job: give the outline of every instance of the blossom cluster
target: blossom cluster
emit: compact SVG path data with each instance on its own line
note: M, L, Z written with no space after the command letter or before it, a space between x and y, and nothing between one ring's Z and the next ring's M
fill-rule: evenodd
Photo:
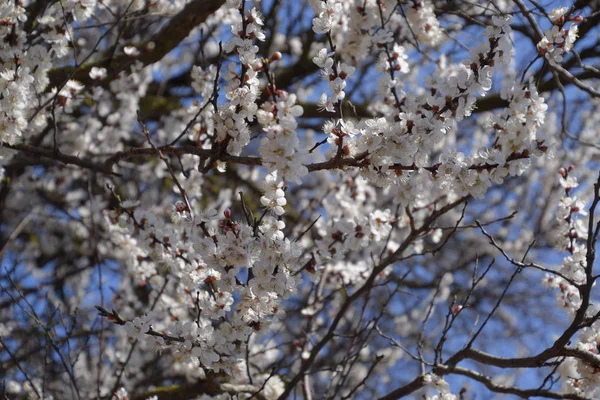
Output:
M512 53L510 19L506 18L494 18L494 25L487 28L486 33L489 39L473 50L471 60L458 65L441 64L439 73L428 77L429 94L414 98L406 97L401 93L402 102L401 109L394 119L381 118L360 121L355 127L343 122L339 129L346 138L349 154L369 154L368 168L363 169L363 174L371 181L382 185L421 185L426 176L416 172L424 170L429 172L430 183L445 191L452 191L459 196L467 194L480 197L495 183L500 183L507 176L521 175L530 162L529 158L532 154L538 156L549 150L543 139L537 138L537 129L544 121L544 116L547 106L532 84L513 87L508 95L509 105L503 112L491 117L489 126L497 132L491 146L468 156L456 151L441 151L438 164L430 165L430 157L456 122L470 115L474 107L477 94L484 94L491 89L493 65L508 65ZM402 59L400 48L395 50L398 59ZM323 131L328 132L327 123Z
M313 19L313 30L317 33L321 34L325 34L330 32L343 7L339 1L335 0L325 0L319 2L318 4L319 9L317 17Z
M437 393L433 394L435 395L425 397L426 400L457 400L459 397L451 393L450 389L450 385L441 377L434 374L430 373L425 375L423 379L426 385L426 388L432 390Z
M259 94L259 86L258 71L261 67L261 62L257 55L259 49L254 40L264 41L265 37L262 27L263 23L261 16L255 8L244 14L245 1L243 0L237 4L233 4L239 7L240 13L237 19L231 26L233 37L223 46L223 50L228 53L234 52L238 55L241 65L241 70L237 72L238 64L230 63L225 74L226 84L225 91L228 102L220 105L215 115L216 119L215 125L217 142L226 149L229 154L239 155L250 140L250 131L247 123L254 121L258 107L256 103Z
M581 217L587 215L585 208L585 202L573 195L572 191L578 186L577 178L572 175L573 166L560 169L560 185L564 191L564 195L560 200L556 216L557 226L555 232L555 244L557 248L568 253L557 270L557 274L547 273L543 281L544 285L557 290L556 299L557 305L573 318L583 305L581 289L588 283L587 247L586 243L588 234L585 222ZM597 395L600 388L600 379L595 368L586 362L575 358L567 358L561 365L559 371L564 379L566 390L587 395ZM600 353L598 343L600 343L600 323L596 321L589 326L585 327L579 332L575 344L576 348L596 355ZM591 317L597 314L599 308L595 305L591 305L585 313Z
M302 106L296 104L296 95L279 90L273 94L276 101L265 102L257 114L257 119L267 134L261 141L259 152L263 160L263 164L269 172L276 172L283 179L299 183L303 177L307 175L308 171L304 164L307 158L296 133L298 125L295 119L303 114Z
M396 75L396 73L406 74L410 72L410 67L407 61L408 57L406 50L403 46L394 43L390 51L381 52L376 65L376 70L382 74L382 75L378 82L379 88L379 92L385 95L390 96L392 93L392 89L401 88L402 83ZM389 46L386 43L385 46Z
M562 251L566 251L570 254L564 258L559 270L562 276L548 274L545 278L544 282L547 286L559 289L557 293L557 304L573 316L581 304L581 298L579 290L575 285L581 285L586 283L586 259L587 247L585 243L587 236L587 228L584 220L578 217L587 215L585 208L585 202L573 195L572 191L578 186L577 178L571 174L573 167L560 169L560 185L564 190L565 196L560 199L559 206L556 214L557 226L555 232L555 245Z
M368 278L373 266L358 257L354 259L351 255L352 262L348 262L348 253L359 254L367 249L379 250L385 248L393 227L398 225L389 210L375 210L368 215L362 216L354 216L346 212L338 212L339 216L331 218L333 223L326 226L320 225L319 234L322 238L316 242L319 265L324 265L330 276L330 284L334 286L338 285L343 286L360 284ZM313 274L320 271L309 271Z
M428 45L434 46L441 42L443 35L442 30L438 21L434 13L434 8L433 3L429 0L413 0L413 6L408 8L407 13L407 18L413 30L417 36L418 40Z
M345 63L335 62L333 57L334 53L328 53L327 49L323 47L313 59L313 61L321 70L321 74L324 80L328 82L328 88L331 93L329 97L326 93L321 94L318 104L323 109L331 112L335 112L335 106L344 100L346 95L345 90L347 83L346 81L354 72L356 68Z
M544 37L537 43L538 52L548 60L552 64L560 64L566 54L571 51L578 36L578 27L575 23L571 23L567 30L564 26L567 21L579 22L583 21L581 16L569 17L567 15L569 11L567 7L560 7L552 11L549 16L553 25L552 27L544 32Z
M152 213L139 209L136 203L124 204L120 208L107 214L107 226L112 232L113 239L123 246L136 240L138 249L131 260L138 265L138 279L150 279L155 274L178 281L178 296L189 299L188 307L198 309L198 318L194 321L167 323L156 313L150 313L126 323L127 330L131 337L146 341L147 346L158 352L170 348L174 353L175 358L185 364L197 365L216 370L231 370L244 355L244 344L251 333L266 329L272 316L281 315L280 301L294 291L296 283L291 273L296 267L299 255L297 245L277 232L281 228L274 217L265 217L256 227L233 219L228 209L219 221L215 212L204 212L194 218L182 203L174 204L171 213L171 222L167 222ZM172 315L186 316L187 308L171 309ZM155 266L155 273L148 269L147 259ZM276 205L286 204L275 198Z
M65 1L63 11L57 3L49 7L44 16L37 21L41 32L41 40L32 46L28 45L26 33L24 29L28 18L25 8L18 2L4 2L0 6L0 37L5 38L0 45L0 112L0 142L15 143L27 129L31 121L37 129L46 125L46 112L41 110L33 111L38 108L36 101L38 94L45 91L49 83L48 73L55 59L65 56L68 52L68 39L70 32L65 32L62 16L65 11L73 11L75 17L81 21L88 18L96 2L90 0L85 6L76 1ZM65 105L72 96L70 89L76 92L80 89L75 89L76 83L70 82L71 88L61 88L61 105Z
M374 264L371 258L374 254L386 254L397 250L398 246L397 240L404 235L408 224L407 218L400 218L390 209L379 207L375 203L367 206L365 200L375 196L375 192L368 182L360 176L354 179L349 179L343 184L333 189L331 194L323 200L323 206L329 220L319 220L315 225L318 237L314 245L316 251L312 254L313 258L306 268L307 276L316 281L325 275L327 287L337 289L364 284L374 269ZM386 277L390 271L383 271L379 277ZM420 216L416 215L418 222ZM356 206L363 203L361 207Z

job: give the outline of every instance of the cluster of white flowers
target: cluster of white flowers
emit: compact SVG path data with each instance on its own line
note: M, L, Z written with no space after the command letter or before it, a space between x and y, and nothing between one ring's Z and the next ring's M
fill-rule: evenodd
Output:
M258 108L256 102L259 95L259 80L257 75L262 66L261 62L257 55L259 48L254 42L255 39L263 41L265 37L262 29L263 19L255 7L245 14L242 13L245 0L234 3L240 10L238 18L231 26L233 37L222 47L226 53L236 52L241 64L241 72L236 71L238 64L230 63L224 77L228 83L225 89L226 97L229 101L220 105L216 114L216 138L219 144L225 146L228 153L238 155L250 140L250 132L247 122L253 122Z
M328 84L328 88L331 94L329 97L326 93L322 94L318 102L319 106L323 109L331 112L335 112L335 105L344 100L346 95L345 90L347 84L346 79L355 72L355 67L349 65L345 63L335 62L333 57L334 53L329 53L325 47L314 56L313 61L321 70L321 74L323 78Z
M426 390L432 390L437 393L433 395L424 397L427 400L457 400L459 397L451 393L450 389L450 385L441 377L432 373L430 373L425 375L423 379L426 385Z
M578 36L578 26L572 22L567 30L564 26L567 21L578 22L582 22L582 17L578 16L567 18L568 7L562 7L553 10L549 16L553 25L552 27L544 32L544 36L537 45L539 53L547 59L552 64L560 64L566 54L571 51Z
M272 94L278 100L265 102L257 114L257 118L267 135L262 139L259 151L263 161L263 165L270 171L276 171L281 178L290 181L300 183L302 177L307 175L308 171L304 164L306 160L306 153L301 146L297 134L297 123L296 118L302 115L303 111L302 107L296 104L296 95L281 91Z
M496 132L492 147L480 151L474 155L468 157L460 152L444 152L440 157L441 185L458 188L460 193L469 193L476 197L481 198L492 184L500 184L507 176L520 176L531 164L530 156L540 156L548 151L548 147L545 142L537 137L537 129L543 124L547 107L543 98L539 96L534 85L530 83L525 87L514 87L510 96L508 108L502 113L490 117L489 126ZM458 175L458 180L451 179Z
M557 226L554 232L555 246L562 251L566 251L570 254L565 258L558 271L563 277L551 274L547 274L543 282L548 287L559 289L557 293L557 304L572 316L576 313L581 304L580 290L574 285L581 285L586 283L586 257L587 249L586 245L587 229L584 220L577 217L587 215L585 208L585 202L572 195L572 190L578 186L577 178L571 174L573 167L560 169L560 183L566 195L560 199L559 205L556 215Z
M213 93L215 89L215 80L217 76L217 65L211 65L204 69L199 66L194 66L191 71L192 87L197 94L202 98L202 103L198 102L193 102L187 110L181 120L185 121L195 117L197 121L203 121L194 124L189 131L188 138L206 148L210 148L209 137L209 133L214 131L215 126L214 109L212 99Z
M587 398L597 398L600 394L600 378L597 368L589 363L576 358L567 358L559 370L564 380L564 386L567 391L583 395ZM591 326L582 328L579 333L576 341L575 348L588 352L596 356L600 356L600 324L597 320ZM593 316L599 312L600 310L597 306L593 306L588 311L586 315Z
M396 73L406 74L410 72L410 67L407 61L408 56L404 47L395 43L390 51L390 58L386 52L382 52L379 57L376 66L376 70L382 74L382 75L378 83L379 87L379 92L386 96L390 96L393 88L400 88L401 83L396 76Z
M14 70L5 70L0 75L0 90L2 94L0 101L1 116L0 125L0 139L4 142L12 144L21 136L23 131L28 126L25 112L26 108L27 100L30 95L29 91L32 89L30 84L33 79L25 79L19 75L15 74Z
M318 104L321 109L333 112L335 111L335 106L339 104L344 100L346 95L345 90L347 84L346 79L356 70L353 66L334 60L335 48L331 39L331 29L339 22L343 15L343 6L339 1L333 0L324 0L319 3L319 12L318 17L313 19L313 30L317 33L324 33L328 35L330 44L333 48L329 51L325 48L321 48L313 58L313 62L321 69L321 75L328 84L328 88L331 94L323 93L319 99Z
M42 40L33 45L27 45L26 33L23 29L28 17L25 9L19 2L3 2L0 6L0 35L3 39L0 45L0 115L0 142L15 143L23 134L32 118L36 127L43 126L46 122L46 113L40 110L34 118L32 111L38 105L36 101L38 93L44 92L49 84L48 73L52 65L53 59L65 56L68 51L67 32L64 32L61 7L55 4L50 7L42 18L37 21L40 27ZM67 8L76 6L77 2L68 1L63 5Z
M81 104L82 98L77 95L85 88L82 84L78 82L73 80L69 80L65 85L59 92L57 88L52 88L51 95L57 97L58 104L63 107L65 112L70 113L73 111L73 108Z
M406 8L406 18L396 11L398 6L395 1L382 1L368 0L357 3L346 0L324 0L312 2L316 16L313 20L313 30L317 33L330 35L336 46L336 55L341 59L347 62L361 60L369 56L371 47L381 48L397 39L400 44L403 39L414 43L414 36L422 44L434 46L440 43L443 38L442 28L434 13L433 3L429 0L412 0ZM382 26L381 15L384 15L384 26Z
M0 142L15 143L23 134L32 122L34 130L46 125L47 110L42 109L36 99L45 92L50 82L48 73L54 61L69 55L73 35L72 26L64 23L64 14L70 14L76 22L81 23L90 18L96 5L96 0L78 1L70 0L50 5L45 11L43 16L36 19L40 40L28 45L24 25L31 22L20 2L3 2L0 6L0 37L5 38L0 45L0 94ZM71 99L84 88L76 81L68 81L64 87L52 89L51 93L46 93L44 101L55 98L57 93L55 108L60 109L66 107L65 111L70 113Z
M199 66L193 66L191 70L192 87L195 91L198 94L204 99L206 100L210 98L212 94L214 87L214 80L216 76L216 66L211 64L208 68L204 69Z
M283 380L277 375L269 375L265 374L257 377L259 385L264 388L263 395L268 399L278 399L280 395L284 392L285 388L285 384Z
M314 268L309 271L314 279L326 271L328 275L328 285L332 287L342 287L350 285L358 285L364 282L369 276L374 264L365 261L363 251L368 248L377 253L389 246L389 241L393 226L399 226L390 211L376 209L368 215L361 216L352 214L351 210L338 207L338 210L332 210L331 224L318 224L320 240L316 241L317 251L315 255L319 268Z
M342 10L342 5L339 1L335 0L324 0L319 2L319 8L318 17L314 18L312 22L315 33L325 34L330 32L335 22Z
M577 178L572 175L573 166L560 169L560 184L566 194L560 199L556 217L557 224L554 237L556 247L560 250L569 252L557 270L560 275L547 273L543 280L543 284L547 287L557 289L556 301L558 306L564 310L569 316L574 317L582 305L581 292L580 288L587 283L587 248L586 244L588 234L585 222L581 217L586 215L585 202L572 194L572 190L578 186ZM565 382L564 386L567 391L582 394L596 398L600 391L600 377L596 368L585 361L577 358L566 358L560 367L559 371ZM575 342L575 347L579 349L596 355L600 355L600 321L595 321L589 326L584 327L579 333ZM591 304L585 314L594 317L600 310L597 305Z
M433 46L437 45L443 39L443 33L439 22L434 13L434 8L432 2L429 0L413 0L413 6L408 8L407 13L407 17L408 21L416 35L419 41L425 44Z
M120 400L127 400L129 399L128 395L128 391L125 388L121 387L114 394L114 395L113 399Z
M287 204L285 197L285 193L283 189L284 185L282 181L277 178L277 173L275 172L266 175L264 183L264 194L260 200L262 205L266 208L270 210L275 214L279 216L283 215L285 212L283 207Z
M177 281L181 298L189 298L189 308L201 310L196 321L165 323L158 313L151 313L126 323L127 332L134 338L145 339L149 347L158 352L170 347L178 360L191 366L200 364L208 369L230 369L243 357L245 341L253 331L260 331L269 324L269 319L280 314L279 302L294 291L296 283L290 272L297 267L298 246L285 238L281 230L286 225L267 215L256 227L232 219L231 211L225 210L224 219L219 220L214 212L205 212L193 219L183 203L176 204L171 214L171 222L166 222L149 212L136 208L137 204L123 203L120 209L107 214L107 223L113 234L113 238L121 237L121 241L133 241L138 236L137 244L140 248L129 261L138 265L131 271L144 271L145 276L138 273L139 279L147 279L149 274L148 265L141 265L149 258L160 276ZM276 210L286 203L278 184L273 192L267 191L266 196L272 196L272 200L263 199L263 203L273 203ZM186 310L170 310L177 315Z
M494 25L486 29L487 40L472 51L471 60L458 65L448 65L440 63L439 73L427 77L429 93L415 98L403 97L400 112L391 120L383 117L373 120L362 120L355 126L346 122L334 127L329 123L325 125L324 130L346 138L344 143L349 154L369 154L368 168L361 170L366 178L382 186L422 186L428 174L432 184L447 192L453 192L459 196L470 194L476 197L482 197L490 186L501 182L507 176L521 175L530 162L530 156L539 156L548 150L548 145L537 137L537 129L544 121L544 115L547 108L543 98L539 96L533 84L513 87L508 95L509 108L491 118L490 126L496 133L491 147L467 156L460 152L446 150L442 151L437 164L429 165L430 154L440 150L439 146L447 132L453 128L453 124L470 115L474 107L477 94L484 94L491 89L494 65L508 65L513 52L510 40L510 18L493 17ZM395 46L393 56L402 71L404 58L401 48ZM382 70L393 68L390 60L385 60Z

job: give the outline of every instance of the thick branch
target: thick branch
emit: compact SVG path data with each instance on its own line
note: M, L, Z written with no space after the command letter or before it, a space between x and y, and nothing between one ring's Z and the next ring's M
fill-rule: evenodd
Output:
M60 85L74 73L72 78L86 85L92 82L89 73L92 67L103 67L107 69L107 80L112 80L120 72L126 69L135 61L139 60L145 65L150 65L162 59L165 55L178 46L181 41L185 39L194 28L203 22L213 13L223 5L226 0L194 0L189 3L176 15L157 33L147 41L141 43L136 46L141 55L135 60L123 53L78 67L66 66L49 71L50 83L48 87L52 88Z
M261 393L259 388L252 385L242 384L219 383L216 379L209 379L199 381L194 383L182 385L175 385L164 387L160 387L132 397L132 400L145 400L155 395L160 400L185 400L199 396L204 394L213 396L226 393L232 395L237 395L246 393L251 394L258 400L266 400L266 397Z

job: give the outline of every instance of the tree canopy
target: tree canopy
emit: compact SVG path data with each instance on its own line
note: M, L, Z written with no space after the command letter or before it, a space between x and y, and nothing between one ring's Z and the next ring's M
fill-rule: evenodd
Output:
M0 3L0 392L4 399L188 400L227 399L414 399L441 400L497 398L593 399L600 397L600 314L596 249L600 226L597 209L600 199L600 0L584 0L6 0Z

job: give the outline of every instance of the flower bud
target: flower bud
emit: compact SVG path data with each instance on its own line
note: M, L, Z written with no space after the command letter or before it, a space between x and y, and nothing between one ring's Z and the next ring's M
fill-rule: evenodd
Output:
M282 59L282 55L281 52L277 51L275 52L274 52L272 56L269 58L269 62L274 62Z
M575 15L577 16L570 17L569 20L573 22L579 23L583 22L584 19L582 15Z

